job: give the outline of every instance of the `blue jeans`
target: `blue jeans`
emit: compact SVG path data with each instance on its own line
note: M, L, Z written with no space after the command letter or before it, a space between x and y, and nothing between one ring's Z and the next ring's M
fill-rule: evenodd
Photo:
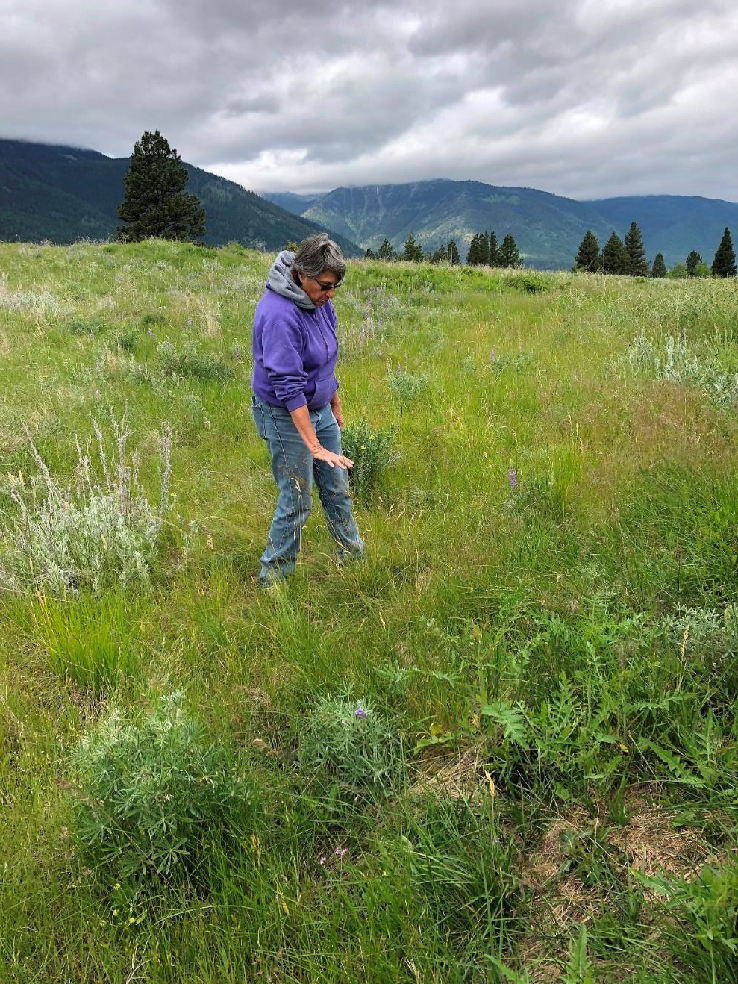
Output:
M337 544L339 561L347 554L361 557L364 547L353 516L348 487L348 471L313 458L298 432L287 409L271 406L252 394L252 410L258 434L267 444L271 457L272 471L279 490L279 495L265 550L261 558L260 583L267 584L294 572L301 541L302 529L311 512L313 479L317 486L328 530ZM341 455L341 439L340 430L329 404L309 412L318 439L323 447Z

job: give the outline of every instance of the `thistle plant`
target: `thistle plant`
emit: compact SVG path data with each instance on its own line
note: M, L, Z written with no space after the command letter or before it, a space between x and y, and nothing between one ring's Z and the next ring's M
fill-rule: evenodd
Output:
M111 412L115 449L110 460L100 426L93 418L93 427L97 442L96 475L89 440L84 449L76 440L77 466L73 487L63 486L52 474L29 435L31 453L39 472L28 484L22 473L9 479L10 512L6 513L0 553L0 588L16 593L33 591L58 595L77 594L84 589L97 592L113 584L125 585L148 582L168 502L171 467L171 429L165 424L160 434L161 471L160 500L157 508L149 501L139 481L139 453L128 454L127 443L131 436L125 412L119 422Z
M301 771L312 776L314 781L336 802L352 802L366 798L387 796L400 788L404 774L404 760L402 743L399 736L386 717L368 700L354 700L342 697L322 697L305 717L299 736L298 760Z

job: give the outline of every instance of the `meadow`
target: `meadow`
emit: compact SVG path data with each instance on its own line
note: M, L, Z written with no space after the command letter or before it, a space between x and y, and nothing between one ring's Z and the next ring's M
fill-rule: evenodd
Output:
M721 984L738 980L738 596L738 289L734 280L659 280L352 261L336 304L341 331L340 381L365 560L338 567L316 498L295 577L264 591L254 581L276 497L268 457L250 419L250 323L272 257L232 246L218 250L151 241L142 244L0 245L0 981L27 982L614 982Z

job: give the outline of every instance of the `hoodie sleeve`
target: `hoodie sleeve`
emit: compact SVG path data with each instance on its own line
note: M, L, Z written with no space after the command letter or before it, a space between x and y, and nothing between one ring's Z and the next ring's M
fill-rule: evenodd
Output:
M303 336L298 317L286 319L270 320L264 325L262 335L262 352L263 364L276 396L291 411L307 404L304 392L307 376L303 366Z

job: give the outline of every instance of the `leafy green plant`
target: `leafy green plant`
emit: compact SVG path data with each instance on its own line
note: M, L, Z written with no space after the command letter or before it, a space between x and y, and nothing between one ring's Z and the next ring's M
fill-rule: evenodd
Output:
M344 429L341 436L343 453L354 462L353 468L348 471L350 485L358 495L366 497L373 492L386 469L392 465L395 459L394 448L394 432L389 429L373 429L365 419L360 420Z
M674 949L677 962L688 967L695 976L690 979L720 984L738 979L738 865L734 860L722 869L705 868L698 877L690 881L641 876L644 885L656 892L668 918L663 925L662 931Z
M329 799L336 803L348 803L367 798L388 796L399 789L403 782L405 769L403 743L397 732L384 715L368 700L354 700L343 697L322 697L304 717L299 731L298 760L300 771L311 777Z
M520 292L533 294L542 293L548 290L548 284L540 277L525 273L527 274L511 275L505 279L505 284L509 287Z
M81 740L72 760L76 807L76 835L89 864L140 886L149 881L178 881L198 875L198 870L215 848L247 834L253 827L256 799L253 787L240 775L231 756L223 747L210 743L198 723L184 710L181 690L160 698L150 713L141 722L114 710Z

